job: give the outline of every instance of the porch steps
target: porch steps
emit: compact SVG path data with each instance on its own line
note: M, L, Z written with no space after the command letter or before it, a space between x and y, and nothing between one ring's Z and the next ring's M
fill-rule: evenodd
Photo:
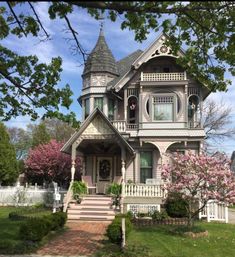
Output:
M101 195L89 195L84 197L83 196L82 202L79 204L74 203L70 203L67 213L68 219L68 221L77 221L81 220L88 221L111 221L113 220L115 216L115 212L111 207L112 200L111 197L109 197Z

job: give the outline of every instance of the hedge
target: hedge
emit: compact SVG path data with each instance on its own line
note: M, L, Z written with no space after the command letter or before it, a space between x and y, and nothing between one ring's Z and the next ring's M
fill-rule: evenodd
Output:
M19 233L20 238L21 238L26 241L30 241L34 242L41 241L43 237L47 235L51 230L58 230L58 229L63 227L66 222L67 217L66 213L60 212L56 213L55 213L48 215L46 215L40 218L32 218L26 219L26 221L20 226Z
M131 222L129 218L126 216L116 216L115 218L109 226L108 225L107 231L107 235L110 241L114 243L121 244L122 240L122 218L125 218L125 225L126 237L128 237L128 236L131 231L133 227Z

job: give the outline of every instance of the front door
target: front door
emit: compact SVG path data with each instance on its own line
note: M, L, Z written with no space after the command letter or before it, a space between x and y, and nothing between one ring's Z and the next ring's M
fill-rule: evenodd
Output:
M104 193L105 185L110 183L112 180L112 158L110 157L100 157L98 158L97 173L97 181L98 193Z

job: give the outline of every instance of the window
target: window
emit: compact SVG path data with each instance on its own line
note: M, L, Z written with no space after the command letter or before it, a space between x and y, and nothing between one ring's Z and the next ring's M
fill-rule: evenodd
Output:
M141 183L145 183L146 179L151 178L152 178L152 152L148 151L144 152L140 152L140 181Z
M101 97L96 97L95 99L94 106L94 110L97 106L102 112L103 110L103 98Z
M109 120L114 120L114 100L112 99L108 99L108 116Z
M90 109L89 106L89 99L85 99L85 108L84 106L85 110L85 120L89 115L90 110L88 109Z
M174 115L174 96L154 96L153 99L153 120L157 121L161 120L166 121L173 121Z

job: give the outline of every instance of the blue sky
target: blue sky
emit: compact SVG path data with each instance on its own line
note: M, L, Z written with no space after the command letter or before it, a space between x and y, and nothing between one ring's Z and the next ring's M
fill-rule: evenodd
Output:
M63 59L63 71L61 75L61 81L58 86L62 86L68 83L73 91L73 103L71 106L71 110L75 112L79 120L81 117L81 108L77 101L80 94L82 85L81 76L83 70L82 61L82 57L78 55L74 55L69 48L69 44L65 38L72 37L64 32L66 25L62 20L50 20L47 13L49 2L38 2L35 7L47 31L51 36L51 40L44 42L39 42L38 38L29 37L19 39L13 36L11 36L2 41L3 45L23 55L37 55L40 61L48 63L52 57L61 56ZM153 42L160 32L156 33L152 32L148 35L148 39L141 43L139 43L134 40L134 32L127 30L120 30L120 17L118 21L114 23L105 19L104 30L106 40L116 60L118 60L138 49L144 50ZM84 49L89 53L95 45L99 34L100 22L89 16L86 11L80 8L79 11L72 13L69 17L73 26L77 30L79 40ZM233 108L233 122L230 126L235 126L235 92L234 88L235 80L234 78L228 77L234 81L226 93L222 92L213 93L208 97L218 102L222 101ZM213 150L225 151L229 156L235 148L235 140L225 140L220 144L215 145ZM5 123L8 126L15 126L25 128L28 123L31 122L29 117L25 116L23 117L18 117Z

